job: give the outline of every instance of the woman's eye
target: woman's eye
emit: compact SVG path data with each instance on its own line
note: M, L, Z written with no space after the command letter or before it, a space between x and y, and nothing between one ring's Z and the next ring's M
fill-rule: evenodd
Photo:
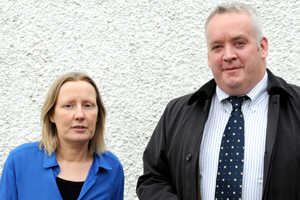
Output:
M88 107L92 107L92 106L89 102L88 104L85 104L85 107L90 108Z
M62 107L67 108L71 108L75 105L71 104L66 104Z

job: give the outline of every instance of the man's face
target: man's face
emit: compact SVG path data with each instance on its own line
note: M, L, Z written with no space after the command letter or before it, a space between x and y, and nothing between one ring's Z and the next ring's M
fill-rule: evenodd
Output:
M208 65L211 69L215 80L218 86L225 92L230 95L237 96L246 94L262 79L266 71L266 63L265 59L268 52L268 41L264 36L258 46L249 16L247 13L235 12L233 13L220 14L213 17L207 26L206 35L207 33L208 53Z

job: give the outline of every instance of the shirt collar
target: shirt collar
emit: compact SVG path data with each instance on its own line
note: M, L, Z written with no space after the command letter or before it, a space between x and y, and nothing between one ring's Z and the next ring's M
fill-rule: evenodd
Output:
M268 83L268 75L266 72L262 80L251 90L247 93L247 95L251 100L251 104L254 105L262 99L267 95L268 95L267 91Z
M289 86L286 81L281 78L276 76L268 69L267 68L268 79L268 83L267 90L268 94L273 95L277 94L280 95L293 98L293 95L291 90ZM204 102L208 99L210 99L214 96L216 88L216 82L212 79L206 83L199 89L189 97L189 99L186 105L190 105L197 101Z
M58 162L57 161L55 152L53 152L51 156L46 152L44 154L44 162L43 167L45 168L49 168L58 166Z
M216 95L219 102L220 102L228 98L229 96L229 95L220 89L218 85L216 87Z
M94 160L92 166L94 169L96 174L98 172L99 168L102 168L108 170L112 170L112 168L105 157L105 155L102 155L107 153L105 151L104 153L100 155L95 154L94 156ZM43 167L45 168L49 168L58 166L58 162L57 161L55 151L51 156L47 153L45 153L44 158L44 162Z
M108 170L112 170L112 168L105 157L105 154L107 154L107 152L103 152L105 153L98 155L96 154L94 158L95 166L98 170L98 168L102 168Z
M253 103L258 101L260 98L265 96L266 95L267 95L268 79L268 75L266 72L262 80L251 90L246 94L251 100ZM216 94L219 102L220 102L228 98L229 96L229 95L220 89L217 84L216 89ZM265 95L264 94L265 92Z

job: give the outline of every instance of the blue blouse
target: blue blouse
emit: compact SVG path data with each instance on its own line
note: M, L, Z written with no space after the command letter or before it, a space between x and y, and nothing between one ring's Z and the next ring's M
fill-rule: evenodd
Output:
M59 172L60 168L57 162L55 153L50 156L44 153L44 150L39 150L39 142L23 144L11 151L4 165L0 182L0 200L27 200L31 199L48 200L62 200L59 190L56 183L56 179ZM93 199L102 200L123 200L124 188L124 175L123 168L117 157L110 152L106 152L101 155L95 155L94 160L92 164L87 177L82 187L78 200L89 200Z

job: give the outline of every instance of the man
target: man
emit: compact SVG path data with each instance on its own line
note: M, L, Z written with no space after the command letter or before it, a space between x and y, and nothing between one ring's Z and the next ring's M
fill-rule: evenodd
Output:
M175 200L179 199L190 200L236 199L251 200L281 200L286 199L293 200L300 199L300 88L286 83L283 79L275 76L266 68L266 59L268 52L268 41L262 34L260 18L254 9L238 2L226 5L218 6L207 19L205 30L208 52L208 65L211 69L214 79L208 82L193 94L184 96L171 101L166 108L147 146L143 156L144 166L144 174L138 179L137 190L138 197L143 200ZM240 129L243 142L238 151L234 145L229 146L230 156L228 167L223 165L223 143L231 143L231 138L223 140L227 135L229 121L234 117L229 113L238 111L242 113L237 116L241 118L241 125ZM236 98L244 96L240 108L231 109L235 106L228 101L228 97ZM243 157L236 160L235 154L239 154ZM229 166L235 160L240 164ZM234 174L241 178L230 178ZM240 139L235 141L240 143ZM218 177L224 175L228 177Z

